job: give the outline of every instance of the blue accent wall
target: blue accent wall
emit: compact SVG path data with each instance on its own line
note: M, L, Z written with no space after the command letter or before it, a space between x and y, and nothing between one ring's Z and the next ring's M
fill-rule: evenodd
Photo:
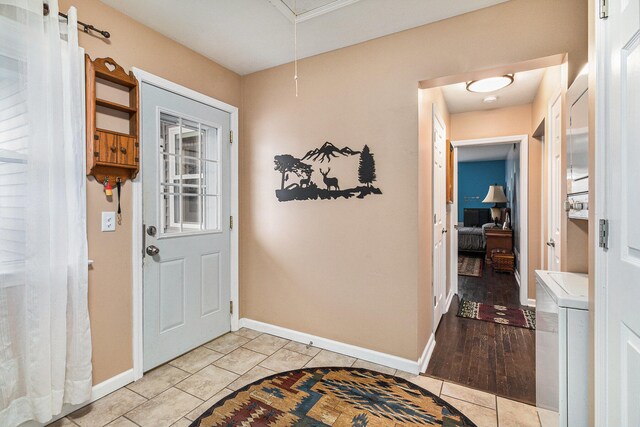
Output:
M499 160L495 161L465 162L458 163L458 219L461 223L464 217L463 213L465 208L489 208L494 205L481 202L487 194L490 185L497 184L505 187L506 165L506 160Z

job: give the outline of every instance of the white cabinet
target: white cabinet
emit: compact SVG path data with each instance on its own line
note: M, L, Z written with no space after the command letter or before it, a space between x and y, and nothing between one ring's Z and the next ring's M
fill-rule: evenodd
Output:
M543 427L580 427L588 425L588 329L589 323L588 300L588 277L583 274L540 271L536 271L536 403Z

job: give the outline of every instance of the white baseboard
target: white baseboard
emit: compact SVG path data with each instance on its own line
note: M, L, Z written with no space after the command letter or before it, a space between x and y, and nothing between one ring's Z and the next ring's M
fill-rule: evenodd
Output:
M240 327L244 327L283 338L307 344L312 342L313 346L353 357L411 373L416 375L420 373L422 364L427 363L433 349L428 347L435 345L435 339L432 335L422 356L418 361L411 360L393 355L380 352L328 339L274 325L261 322L245 318L240 319Z
M429 362L436 344L434 334L432 333L418 362L420 373L426 372Z
M529 298L531 299L528 299L528 304L526 304L530 307L535 307L536 305L536 301L537 300Z
M447 298L446 303L446 312L448 312L454 295L453 289L451 289Z
M133 369L131 369L93 386L91 395L88 401L84 403L75 405L64 405L61 413L55 416L47 423L28 422L21 425L20 427L40 427L45 426L58 420L83 407L119 389L134 381L134 373Z

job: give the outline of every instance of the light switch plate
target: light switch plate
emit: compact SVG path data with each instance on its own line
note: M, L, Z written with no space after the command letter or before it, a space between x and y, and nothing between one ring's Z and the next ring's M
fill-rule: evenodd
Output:
M116 216L115 212L102 212L102 223L101 230L104 232L114 232L116 228Z

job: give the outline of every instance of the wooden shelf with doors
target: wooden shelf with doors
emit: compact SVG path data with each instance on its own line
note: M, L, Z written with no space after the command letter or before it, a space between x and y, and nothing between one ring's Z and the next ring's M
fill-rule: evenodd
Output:
M124 183L128 179L134 179L139 170L139 85L137 80L131 72L127 74L124 69L111 58L98 58L92 61L89 56L85 55L87 134L87 175L94 176L97 181L105 186L107 182L113 187L118 182ZM124 116L128 122L129 132L125 133L97 127L97 114L98 108L107 113L111 113L120 117ZM111 83L115 89L128 92L129 105L96 97L96 86L98 79Z

